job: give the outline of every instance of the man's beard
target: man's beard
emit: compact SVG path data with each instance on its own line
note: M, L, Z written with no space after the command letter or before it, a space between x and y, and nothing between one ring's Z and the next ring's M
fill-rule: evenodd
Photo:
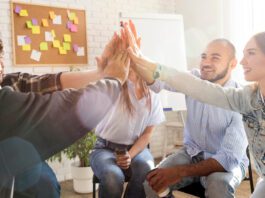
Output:
M227 75L229 67L227 66L221 73L217 74L218 75L211 79L205 79L203 80L207 80L213 83L215 83L217 81L222 79Z

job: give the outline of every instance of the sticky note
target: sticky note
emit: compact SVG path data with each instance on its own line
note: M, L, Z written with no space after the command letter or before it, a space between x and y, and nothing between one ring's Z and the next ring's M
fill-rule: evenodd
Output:
M17 38L17 42L18 46L22 46L26 44L25 39L25 35L18 35Z
M78 30L77 31L77 26L73 24L72 23L71 30L70 28L71 32L77 32Z
M53 24L58 25L62 24L62 22L61 15L56 15L54 19L53 20Z
M18 14L20 13L21 9L21 7L17 5L16 6L14 10L15 13Z
M70 14L68 16L71 21L73 21L76 16L77 15L73 12L70 12Z
M27 22L26 20L26 25L28 29L32 29L32 25L33 27L32 22L33 21L28 20Z
M40 50L43 51L47 51L48 49L48 43L46 42L41 42L40 45Z
M53 30L51 30L51 33L54 38L56 37L55 31Z
M75 16L74 20L74 24L78 24L79 22L78 17Z
M51 20L52 18L52 21L55 17L55 15L54 11L50 11L49 14Z
M64 34L64 41L67 42L71 42L71 35L69 34Z
M53 43L53 47L55 48L59 48L60 46L60 41L58 40L54 40Z
M42 19L42 26L45 27L49 27L49 24L47 19Z
M54 41L54 37L53 37L51 32L45 31L45 41L48 41L46 42L50 41Z
M78 45L76 44L74 44L73 47L74 52L77 52L78 50Z
M69 51L70 49L70 43L64 42L63 43L63 47L64 49Z
M31 45L29 44L25 44L27 45L23 45L22 48L23 51L30 51L31 49Z
M40 61L41 54L42 53L36 50L32 50L30 58L36 61Z
M31 38L29 36L25 36L24 39L26 44L31 44Z
M84 56L85 55L84 51L84 47L78 47L77 56Z
M70 29L71 29L71 27L73 23L70 21L68 21L67 24L67 28Z
M32 19L32 24L35 26L39 25L38 24L38 20L35 18Z
M27 10L24 9L20 10L20 11L19 15L25 17L23 16L28 16L28 14Z
M40 26L32 26L32 34L40 34Z
M67 52L63 47L59 47L59 53L62 55L67 54Z

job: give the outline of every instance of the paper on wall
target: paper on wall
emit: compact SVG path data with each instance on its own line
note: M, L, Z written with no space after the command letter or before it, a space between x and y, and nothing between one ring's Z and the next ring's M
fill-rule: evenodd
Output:
M85 55L84 48L85 47L78 47L77 54L77 56L84 56Z
M18 35L17 38L17 42L18 46L22 46L26 44L25 39L25 35Z
M30 59L31 57L31 59L39 62L40 60L41 54L42 53L38 51L33 49L31 53Z

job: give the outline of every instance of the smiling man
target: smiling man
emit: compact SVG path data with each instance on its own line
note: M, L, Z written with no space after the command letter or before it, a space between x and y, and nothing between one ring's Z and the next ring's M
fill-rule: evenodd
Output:
M205 196L212 198L234 197L235 189L240 183L245 175L245 169L248 165L248 161L246 154L247 141L240 114L212 106L198 101L190 97L186 96L187 112L187 118L184 130L184 146L175 153L171 155L159 164L158 168L150 173L147 177L149 185L145 184L147 197L158 197L154 191L158 192L167 185L172 190L176 190L196 182L200 181L205 190ZM192 74L202 79L207 80L225 87L238 87L238 84L231 79L231 72L236 67L235 48L227 39L216 39L209 43L204 51L201 55L200 70L191 70ZM174 92L174 89L161 81L156 80L150 88L158 92L162 89L166 89Z

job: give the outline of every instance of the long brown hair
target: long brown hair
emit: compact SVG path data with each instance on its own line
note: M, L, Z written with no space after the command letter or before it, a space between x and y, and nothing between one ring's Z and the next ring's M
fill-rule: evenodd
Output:
M259 33L255 35L254 34L254 38L256 42L256 43L261 50L264 55L265 53L265 32L261 32Z
M121 93L123 102L125 109L130 113L128 114L133 115L135 111L135 109L131 102L129 94L128 87L127 83L124 83L122 87L122 91ZM143 95L146 100L146 106L148 109L150 113L151 111L151 97L150 90L147 85L146 82L137 75L137 79L138 78L136 83L138 83L140 85L142 92Z

